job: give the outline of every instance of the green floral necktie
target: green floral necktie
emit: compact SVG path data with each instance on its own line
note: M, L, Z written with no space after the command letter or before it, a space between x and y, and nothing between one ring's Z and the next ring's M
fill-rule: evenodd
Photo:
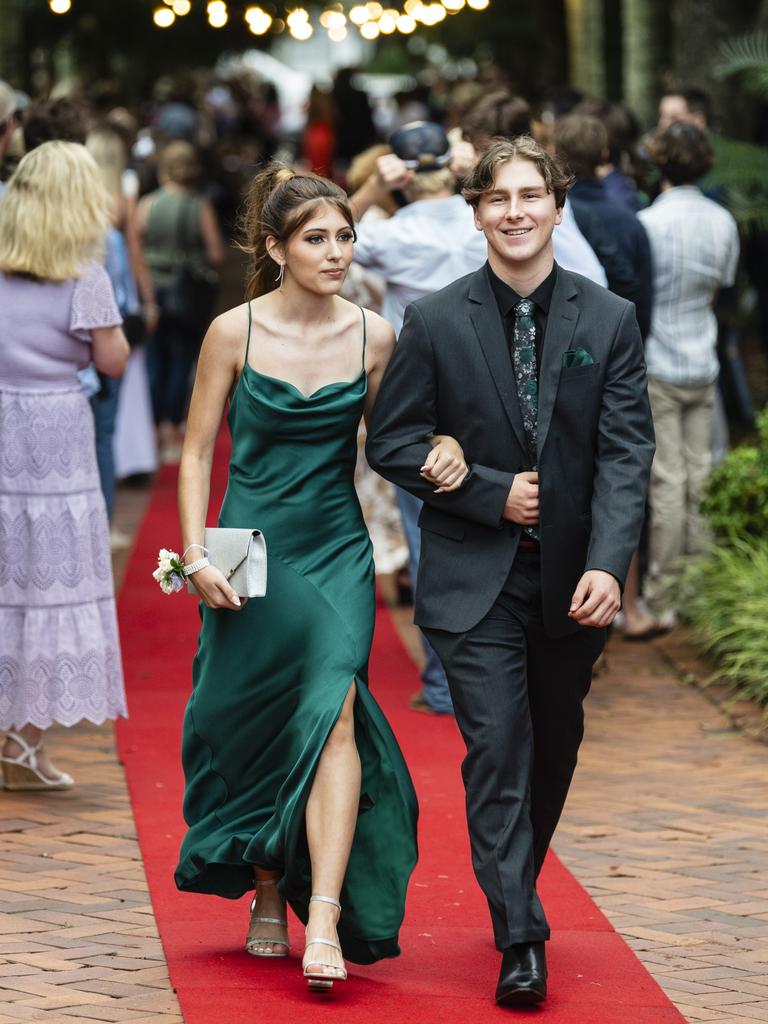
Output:
M532 471L537 469L537 420L538 394L536 348L536 328L533 316L535 305L530 299L521 299L513 308L514 317L512 347L512 357L519 402ZM539 540L538 529L526 526L524 533L534 539Z

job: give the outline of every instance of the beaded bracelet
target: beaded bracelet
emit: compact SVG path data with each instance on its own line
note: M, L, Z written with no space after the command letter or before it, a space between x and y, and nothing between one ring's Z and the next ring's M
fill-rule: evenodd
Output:
M203 557L186 566L185 564L183 572L185 577L186 577L210 565L209 557Z

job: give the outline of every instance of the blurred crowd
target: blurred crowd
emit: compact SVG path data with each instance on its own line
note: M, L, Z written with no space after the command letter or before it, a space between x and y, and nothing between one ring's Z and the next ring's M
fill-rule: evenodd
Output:
M98 472L108 516L112 514L116 480L151 473L162 463L178 462L195 362L205 329L220 304L241 301L242 285L236 242L236 215L244 189L258 167L273 157L333 179L350 193L358 226L355 259L345 286L346 296L383 314L398 330L407 304L480 267L485 259L485 241L459 191L461 180L495 138L530 134L565 160L575 179L554 241L557 262L632 301L644 340L658 445L650 492L648 528L626 584L622 627L627 638L642 640L674 626L677 615L675 583L682 559L705 549L709 541L699 513L699 497L711 467L729 448L719 361L723 333L731 331L740 236L714 176L718 140L710 130L710 100L700 89L672 89L660 100L657 126L643 134L632 112L619 104L569 91L536 109L510 89L501 71L489 68L479 80L433 80L372 101L365 88L365 75L342 69L328 87L313 86L305 101L303 127L287 117L278 84L242 67L222 76L207 74L157 82L152 99L138 107L127 105L113 83L84 91L74 83L36 101L0 82L0 196L20 159L51 141L78 144L89 153L109 196L109 224L101 258L130 350L123 373L109 373L96 357L77 371L93 417ZM394 601L414 585L419 557L418 501L375 476L365 465L361 440L357 483L384 589ZM418 710L450 714L451 704L443 669L425 641L424 689L412 701ZM742 412L750 402L733 349L724 379ZM113 549L128 541L114 528L109 536ZM766 295L757 266L754 284L758 299ZM14 382L0 378L0 391ZM86 202L73 191L71 203Z

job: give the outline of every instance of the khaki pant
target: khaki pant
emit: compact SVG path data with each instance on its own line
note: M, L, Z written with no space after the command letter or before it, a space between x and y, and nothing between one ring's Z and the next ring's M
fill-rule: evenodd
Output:
M650 564L644 590L646 600L653 615L674 610L674 587L683 557L702 553L709 546L710 536L699 508L703 488L711 468L711 432L715 390L715 383L693 388L674 385L649 377L648 388L656 438L656 451L651 473L649 497L651 511L650 528Z

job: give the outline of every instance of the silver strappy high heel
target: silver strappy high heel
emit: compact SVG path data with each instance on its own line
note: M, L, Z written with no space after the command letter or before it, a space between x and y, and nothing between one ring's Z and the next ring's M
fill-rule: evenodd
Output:
M342 981L347 980L347 971L345 967L340 967L325 960L314 959L303 965L303 973L308 982L309 988L320 989L331 989L335 980ZM326 939L318 938L306 941L305 952L312 946L318 944L332 948L342 953L341 946L336 942ZM314 894L310 899L310 903L314 901L327 903L336 907L341 915L341 904L335 899ZM334 976L312 969L324 967L343 973Z
M250 905L251 916L248 935L245 947L246 952L253 956L279 958L288 957L289 947L287 932L284 940L250 934L253 926L259 924L267 924L283 926L287 929L287 919L282 919L258 916L254 916L257 897L255 895ZM276 885L276 880L254 880L257 888ZM265 945L270 946L285 946L285 952L264 951L258 948Z
M45 776L38 767L37 755L42 747L42 741L33 747L19 734L10 730L6 737L12 740L20 747L22 752L17 757L1 756L0 761L5 789L13 791L58 791L71 789L74 785L74 780L69 774L56 770L56 777L52 778Z

